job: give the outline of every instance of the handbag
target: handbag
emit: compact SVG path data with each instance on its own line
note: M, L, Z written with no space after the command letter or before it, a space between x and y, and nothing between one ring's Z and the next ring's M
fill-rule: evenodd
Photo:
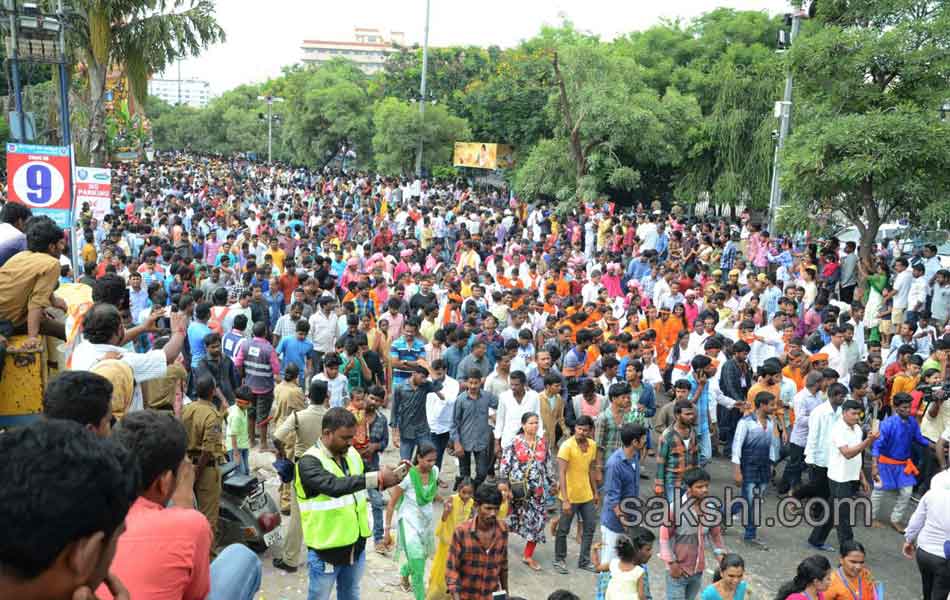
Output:
M528 477L535 461L534 453L532 451L527 469L523 477L519 479L508 478L507 484L511 494L513 502L518 502L526 500L529 495L530 488L529 487Z

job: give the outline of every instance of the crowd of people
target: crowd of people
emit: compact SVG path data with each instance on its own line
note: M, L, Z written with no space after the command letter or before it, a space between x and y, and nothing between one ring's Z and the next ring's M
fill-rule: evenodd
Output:
M749 507L769 493L797 498L800 511L819 510L807 542L815 552L778 591L777 600L882 599L853 530L850 498L869 498L875 527L892 527L904 536L903 554L917 561L924 600L944 600L950 592L950 474L946 473L950 422L950 275L929 245L917 256L899 255L889 242L861 260L852 241L775 238L745 212L740 219L699 219L655 205L624 208L605 202L584 204L568 215L500 193L451 184L267 166L249 161L171 154L150 163L115 165L113 204L104 216L84 205L70 234L18 204L6 203L0 213L0 335L25 335L24 349L40 348L46 335L63 340L65 368L44 391L45 420L1 434L0 515L7 538L0 546L0 588L24 598L252 598L261 585L261 562L245 546L220 544L221 464L234 462L249 476L254 455L273 451L286 527L283 543L273 549L273 567L289 572L307 568L311 600L359 598L368 550L399 560L401 588L416 599L487 600L509 587L509 535L525 541L519 558L531 570L573 574L580 597L651 599L662 579L668 600L743 600L750 592L742 556L725 547L722 524L707 527L681 514L739 516L745 549L768 552L768 541L742 503L718 507L710 489L713 461L729 464L738 493ZM668 502L668 513L658 529L637 525L627 500L655 496ZM836 532L839 567L827 559L831 531ZM567 556L572 530L579 544L576 558ZM886 497L896 496L890 516L882 514ZM649 571L655 553L665 572ZM553 537L553 551L537 553Z

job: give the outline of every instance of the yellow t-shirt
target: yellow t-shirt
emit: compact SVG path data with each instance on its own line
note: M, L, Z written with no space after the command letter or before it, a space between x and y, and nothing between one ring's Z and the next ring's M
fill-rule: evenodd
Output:
M284 273L284 263L286 258L286 254L283 249L279 248L275 250L270 249L266 252L264 256L270 255L272 257L273 265L277 268L280 273Z
M567 500L573 504L580 504L593 500L593 491L590 484L590 469L596 454L596 445L592 440L588 440L587 451L582 451L574 436L563 443L558 452L558 458L567 462L566 476ZM561 490L560 497L564 501L564 490Z

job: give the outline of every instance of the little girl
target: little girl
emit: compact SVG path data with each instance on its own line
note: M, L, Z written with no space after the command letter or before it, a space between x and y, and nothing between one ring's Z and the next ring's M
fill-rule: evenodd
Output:
M646 596L646 564L649 560L655 538L653 533L642 527L630 528L626 535L620 535L616 542L612 557L604 555L609 561L602 563L599 554L600 544L595 545L592 558L599 574L597 600L644 600Z
M435 532L436 538L436 549L434 554L426 596L426 600L443 600L448 598L445 578L448 555L454 532L457 526L469 519L472 513L474 488L473 482L468 478L464 478L457 487L457 492L445 502L441 518Z

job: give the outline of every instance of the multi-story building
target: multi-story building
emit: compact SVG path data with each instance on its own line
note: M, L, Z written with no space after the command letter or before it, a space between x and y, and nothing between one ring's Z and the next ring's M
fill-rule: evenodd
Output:
M196 79L151 79L148 84L148 93L172 105L182 104L198 108L206 107L211 98L211 91L209 82Z
M358 65L361 70L368 74L376 73L383 68L387 55L398 51L399 47L404 45L404 32L391 31L386 37L380 29L356 27L354 31L354 41L305 40L302 45L304 63L320 65L336 58L343 58L351 60Z

